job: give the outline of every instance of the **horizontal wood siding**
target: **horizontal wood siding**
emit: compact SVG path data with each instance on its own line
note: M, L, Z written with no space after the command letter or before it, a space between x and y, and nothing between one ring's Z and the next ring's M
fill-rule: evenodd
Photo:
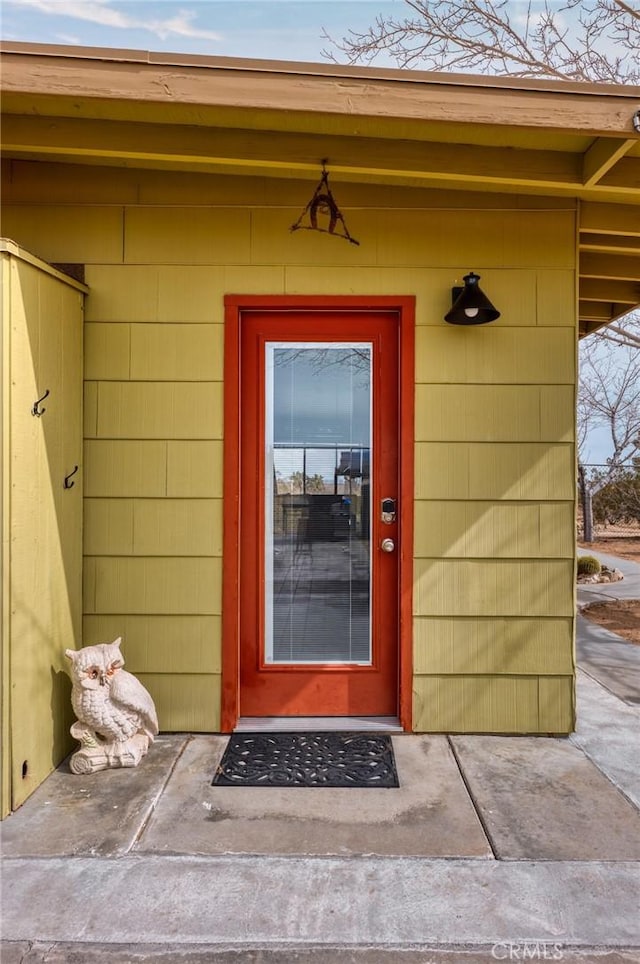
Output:
M569 732L574 722L573 688L575 383L574 272L537 267L534 283L519 282L526 295L519 303L512 288L510 306L491 279L490 296L503 312L500 320L489 328L459 329L432 324L430 315L417 334L415 529L415 657L414 724L420 729L460 732ZM543 266L545 260L535 243L532 247Z
M163 729L215 730L219 725L223 337L224 294L416 295L416 368L414 656L414 729L424 731L567 732L573 725L573 602L575 466L574 406L576 374L575 213L568 201L335 183L333 189L359 247L325 235L288 231L310 196L309 182L114 170L78 171L61 165L48 165L52 206L30 164L15 161L5 203L5 222L13 236L53 261L83 261L87 266L85 381L85 644L124 634L127 663L154 694ZM491 326L457 328L443 322L452 287L472 268L482 276L481 285L502 313Z

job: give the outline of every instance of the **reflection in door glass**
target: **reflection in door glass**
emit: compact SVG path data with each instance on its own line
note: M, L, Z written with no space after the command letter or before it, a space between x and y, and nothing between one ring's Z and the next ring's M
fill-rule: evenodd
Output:
M265 492L265 658L267 663L371 663L370 595L371 345L356 343L293 343L268 343L266 347Z

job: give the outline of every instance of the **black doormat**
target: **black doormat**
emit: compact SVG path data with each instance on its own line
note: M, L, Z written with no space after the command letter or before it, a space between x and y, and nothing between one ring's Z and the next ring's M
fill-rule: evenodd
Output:
M399 786L390 735L341 732L304 733L247 733L232 734L211 785L228 786L314 787L347 788L395 788Z

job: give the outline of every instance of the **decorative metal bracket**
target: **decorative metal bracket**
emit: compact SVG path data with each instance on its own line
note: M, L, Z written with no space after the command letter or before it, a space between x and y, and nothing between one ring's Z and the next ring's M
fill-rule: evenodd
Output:
M69 489L73 487L75 483L72 481L70 481L75 474L77 473L79 468L76 464L71 473L65 477L64 482L64 488Z
M310 200L295 223L290 228L291 232L301 229L310 230L315 230L343 238L352 244L359 245L358 241L350 235L343 216L334 198L328 183L328 172L326 168L327 159L322 160L322 173L321 178ZM318 224L318 215L328 217L328 227L323 227ZM310 222L304 225L303 220L308 213ZM336 230L341 226L341 230Z
M49 396L50 392L48 388L43 395L34 403L31 410L31 414L36 417L41 417L47 409L43 408L39 408L40 404Z

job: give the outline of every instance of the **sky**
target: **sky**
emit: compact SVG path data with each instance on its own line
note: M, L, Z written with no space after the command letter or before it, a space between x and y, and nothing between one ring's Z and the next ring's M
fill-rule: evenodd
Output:
M404 5L402 0L25 0L24 0L0 0L3 39L58 44L112 47L223 56L323 62L321 51L328 45L322 35L324 29L339 40L350 29L367 28L379 13L398 12Z

